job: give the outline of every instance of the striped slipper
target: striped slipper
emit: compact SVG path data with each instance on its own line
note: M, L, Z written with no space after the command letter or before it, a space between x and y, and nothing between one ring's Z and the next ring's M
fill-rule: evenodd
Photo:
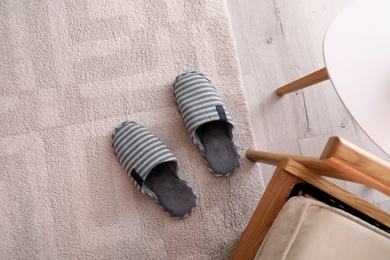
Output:
M233 124L232 119L215 88L205 76L196 72L189 72L178 76L174 83L174 96L180 112L183 118L193 142L199 147L211 172L218 176L227 176L238 170L240 163L240 157L232 136Z
M182 218L188 215L196 205L196 197L193 191L185 181L179 177L177 160L165 144L157 137L144 127L134 122L126 121L116 128L112 136L112 144L116 155L120 163L128 175L133 181L140 191L154 198L171 217Z

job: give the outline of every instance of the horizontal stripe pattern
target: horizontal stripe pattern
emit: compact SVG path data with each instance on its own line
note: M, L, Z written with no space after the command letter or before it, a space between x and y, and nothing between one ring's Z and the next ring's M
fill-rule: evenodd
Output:
M131 121L126 121L117 128L115 130L112 137L112 142L114 150L120 163L125 170L129 177L131 177L136 185L139 186L137 182L132 178L131 173L134 169L143 180L145 180L150 171L157 165L166 162L173 161L177 163L177 160L170 150L163 142L147 129L141 125Z
M195 132L198 127L207 122L220 120L220 117L216 108L217 105L222 106L225 112L227 120L232 125L232 119L222 101L216 89L204 75L197 72L189 72L178 76L175 81L174 86L174 94L176 102L181 113L190 135L196 139ZM197 143L198 140L193 140Z

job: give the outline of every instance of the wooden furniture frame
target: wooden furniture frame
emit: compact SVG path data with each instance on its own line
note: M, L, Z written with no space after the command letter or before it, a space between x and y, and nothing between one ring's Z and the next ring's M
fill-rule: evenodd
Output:
M278 96L282 96L310 86L324 81L329 79L329 76L327 71L326 68L321 69L301 78L283 86L279 88L278 88L276 92Z
M251 150L247 151L247 157L254 161L277 165L278 166L249 223L238 243L230 259L253 259L274 220L287 200L290 193L295 184L302 183L307 183L317 188L383 224L390 228L390 215L355 195L341 188L323 177L324 176L361 183L374 188L390 196L390 164L380 159L373 156L352 144L338 137L332 137L329 140L320 158L262 152Z

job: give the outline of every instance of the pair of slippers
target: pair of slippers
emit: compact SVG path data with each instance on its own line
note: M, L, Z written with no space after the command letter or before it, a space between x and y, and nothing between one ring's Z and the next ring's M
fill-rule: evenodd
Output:
M196 205L196 197L191 187L179 175L177 159L163 142L146 128L132 121L125 121L113 132L112 141L114 151L120 163L140 191L154 198L170 216L178 218L182 218L188 215ZM217 176L227 176L239 169L240 157L232 135L233 124L232 119L215 88L205 76L196 72L189 72L178 76L174 83L174 97L189 133L193 141L199 148L211 172Z

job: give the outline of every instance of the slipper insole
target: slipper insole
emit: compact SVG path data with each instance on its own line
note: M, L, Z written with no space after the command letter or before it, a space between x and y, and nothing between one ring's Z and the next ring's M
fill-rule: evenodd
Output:
M156 194L158 200L163 208L171 215L175 217L183 217L189 213L195 205L195 196L191 188L187 185L180 179L175 176L172 171L166 163L162 163L153 168L147 177L144 184L145 185Z
M197 129L197 133L204 148L205 159L213 172L218 175L227 175L235 171L239 166L239 155L236 147L228 132L228 124L225 122L217 121L213 121L205 124L201 126Z

